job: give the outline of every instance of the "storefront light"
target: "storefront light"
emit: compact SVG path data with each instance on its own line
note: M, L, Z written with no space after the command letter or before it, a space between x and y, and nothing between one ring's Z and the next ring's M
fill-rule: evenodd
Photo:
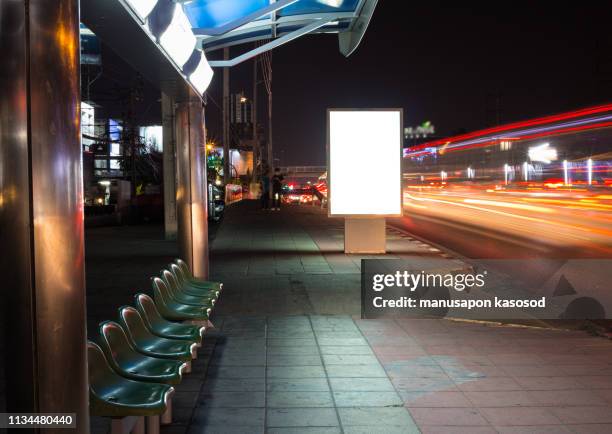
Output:
M181 70L183 66L191 56L197 42L192 30L191 25L181 5L177 4L175 7L173 17L169 26L161 36L159 41L161 46Z

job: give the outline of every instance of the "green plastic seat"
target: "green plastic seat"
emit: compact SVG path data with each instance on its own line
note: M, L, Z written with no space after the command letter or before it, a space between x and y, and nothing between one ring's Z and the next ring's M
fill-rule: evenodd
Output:
M171 322L163 318L152 299L146 294L140 293L135 295L135 304L149 331L158 336L173 339L183 340L196 343L201 344L206 327L181 323Z
M197 344L175 339L170 339L157 336L148 331L142 318L137 310L130 306L119 307L119 322L124 329L131 343L137 351L149 356L167 359L181 360L185 362L189 362L196 356Z
M179 288L177 280L171 272L167 270L161 270L160 276L168 288L172 298L181 303L190 305L210 307L213 308L217 297L210 293L208 296L195 296L184 293Z
M168 403L175 389L167 384L141 382L128 379L119 375L112 369L101 348L95 343L88 341L87 345L88 355L89 387L89 402L91 415L106 417L151 416L161 415L166 411Z
M156 306L163 317L168 320L175 321L207 321L212 310L210 307L205 307L182 304L173 299L165 283L158 277L151 278L154 294L154 298Z
M176 265L180 268L187 282L194 286L205 288L216 289L214 290L222 291L223 287L223 283L219 282L201 280L194 277L189 268L186 262L179 258L176 258L175 261Z
M177 384L181 381L183 372L187 369L187 365L181 361L156 358L147 356L136 351L126 335L125 331L120 325L113 321L104 321L99 325L100 338L100 346L105 354L107 360L113 369L122 376L133 380L158 383Z
M180 289L186 294L198 296L203 296L214 295L217 300L220 294L220 290L212 288L198 286L186 280L182 271L178 265L172 263L166 268L170 271L177 281Z

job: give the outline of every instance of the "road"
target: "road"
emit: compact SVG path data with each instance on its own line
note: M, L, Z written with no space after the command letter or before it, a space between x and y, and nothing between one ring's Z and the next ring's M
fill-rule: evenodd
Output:
M429 188L406 188L404 192L404 218L390 219L391 224L456 252L468 258L512 259L535 258L612 258L612 195L578 188L571 189L559 188L502 189L484 186L458 186L450 187L434 186Z

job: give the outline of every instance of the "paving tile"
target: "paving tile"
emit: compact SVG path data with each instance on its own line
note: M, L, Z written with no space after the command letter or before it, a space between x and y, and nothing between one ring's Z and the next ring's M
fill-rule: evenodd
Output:
M378 391L374 392L368 391L334 391L333 394L335 403L337 407L382 407L403 406L403 402L402 400L395 391Z
M325 338L318 338L317 341L320 346L360 346L358 345L368 346L367 341L361 337L347 338L343 338L327 337Z
M395 390L393 384L386 378L330 378L329 381L333 392L394 392Z
M567 427L572 433L579 434L608 434L612 433L612 424L584 424L580 425L570 425Z
M221 408L197 407L194 413L194 423L200 425L230 427L243 426L254 427L264 427L264 422L265 410L262 408Z
M267 373L268 379L273 378L285 378L289 379L304 378L325 378L325 372L322 366L289 366L291 367L283 366L267 367Z
M339 331L331 331L327 330L315 329L314 333L319 341L323 340L332 339L357 339L361 341L363 337L362 333L356 328L354 330L344 331L345 330Z
M403 392L424 392L447 391L459 391L459 390L455 382L446 375L441 375L436 377L414 378L393 378L392 382L396 390Z
M331 393L327 391L323 392L314 392L302 391L298 392L294 391L271 391L267 393L266 402L268 408L288 408L295 407L299 408L320 407L333 407L334 405Z
M576 381L585 388L590 389L612 389L612 376L580 376L576 377L569 377Z
M266 362L266 357L264 352L260 352L259 354L238 355L226 354L219 354L215 353L210 362L211 365L221 365L225 367L234 366L265 366Z
M269 330L267 334L268 339L293 339L297 338L304 339L313 339L314 335L313 331L309 329L297 329L293 330L289 329Z
M522 426L553 425L562 423L549 409L542 407L500 407L498 408L480 408L479 411L492 425L499 426Z
M458 379L471 378L503 377L512 376L506 370L500 367L492 366L477 366L473 365L449 364L447 365L440 365L444 371L449 377Z
M333 355L327 354L323 356L323 362L327 365L367 365L378 364L378 359L373 355Z
M472 378L469 377L465 378L454 378L458 388L462 391L520 391L524 389L516 380L510 377L498 377Z
M496 434L499 432L492 427L488 426L440 426L428 425L420 427L420 429L422 434ZM535 434L535 432L530 433Z
M424 365L412 362L411 360L406 362L386 363L383 365L390 378L409 378L414 377L418 378L429 377L438 377L444 375L445 371L441 367L433 365Z
M270 428L266 430L268 434L341 434L341 431L339 427L286 427L284 428Z
M265 374L265 367L253 367L249 366L245 367L235 367L215 366L211 366L208 372L208 376L212 378L264 378Z
M328 379L324 378L298 378L294 379L276 378L268 378L267 385L267 390L279 392L288 391L322 392L329 391Z
M309 346L271 346L267 348L267 352L268 356L273 355L307 355L318 354L319 351L317 345L313 345Z
M568 428L561 425L555 425L547 426L537 425L535 426L494 426L495 430L500 434L535 434L533 433L542 434L566 434L573 433Z
M363 407L359 408L339 408L338 412L343 427L346 433L347 427L351 426L370 427L384 427L391 426L411 428L416 427L415 423L407 409L400 407L393 407L389 408L385 407Z
M340 426L335 408L275 408L267 410L267 424L268 428L275 427L335 427Z
M264 434L264 430L263 426L231 426L203 425L193 424L189 429L186 434ZM161 434L165 433L162 428Z
M269 338L267 342L268 347L297 347L312 346L316 346L316 341L312 338Z
M317 353L313 354L297 354L299 355L292 354L288 355L282 354L269 354L267 358L267 366L322 366L321 356Z
M551 390L555 390L582 389L586 388L581 382L579 377L522 377L516 376L514 378L519 385L525 390L538 390L542 391Z
M266 403L265 394L264 392L221 392L203 393L199 398L199 404L208 407L240 407L244 408L253 407L265 407Z
M383 368L377 364L373 364L371 365L332 365L326 366L327 375L331 378L347 378L351 377L364 378L388 378Z
M375 427L365 425L367 426L348 426L343 428L343 432L346 434L416 434L420 433L419 429L415 425L405 426L393 426Z
M407 407L416 423L421 427L425 425L444 426L485 426L489 425L486 419L481 415L477 409L473 408L415 408Z
M500 407L523 406L532 406L538 404L535 398L527 392L523 391L469 391L464 393L474 405L478 407Z
M473 407L474 405L463 392L445 391L419 392L409 392L397 391L407 407L422 407L426 408L441 407L455 408L462 407Z
M202 390L205 392L236 392L265 391L265 378L207 378ZM178 387L182 387L182 384Z
M594 392L585 390L557 390L553 391L531 391L527 392L530 398L539 405L564 406L581 405L604 406L609 405L600 395Z
M321 354L326 355L372 355L374 354L370 347L366 346L358 345L360 346L320 346L320 350Z

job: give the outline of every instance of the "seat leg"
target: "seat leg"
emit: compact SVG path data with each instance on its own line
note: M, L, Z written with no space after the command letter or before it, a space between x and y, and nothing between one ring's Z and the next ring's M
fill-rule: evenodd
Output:
M201 326L207 327L210 322L207 320L189 320L191 321L187 321L187 323L193 325L203 327Z
M111 434L129 434L134 428L137 422L138 417L132 416L128 416L130 417L116 418L111 419Z
M136 422L132 430L132 434L145 434L145 421L143 416L137 418Z
M160 416L156 415L154 416L148 416L146 419L146 426L147 434L159 434L160 432Z
M172 400L170 397L167 402L167 407L165 412L161 415L161 419L160 423L163 425L167 425L172 423Z

